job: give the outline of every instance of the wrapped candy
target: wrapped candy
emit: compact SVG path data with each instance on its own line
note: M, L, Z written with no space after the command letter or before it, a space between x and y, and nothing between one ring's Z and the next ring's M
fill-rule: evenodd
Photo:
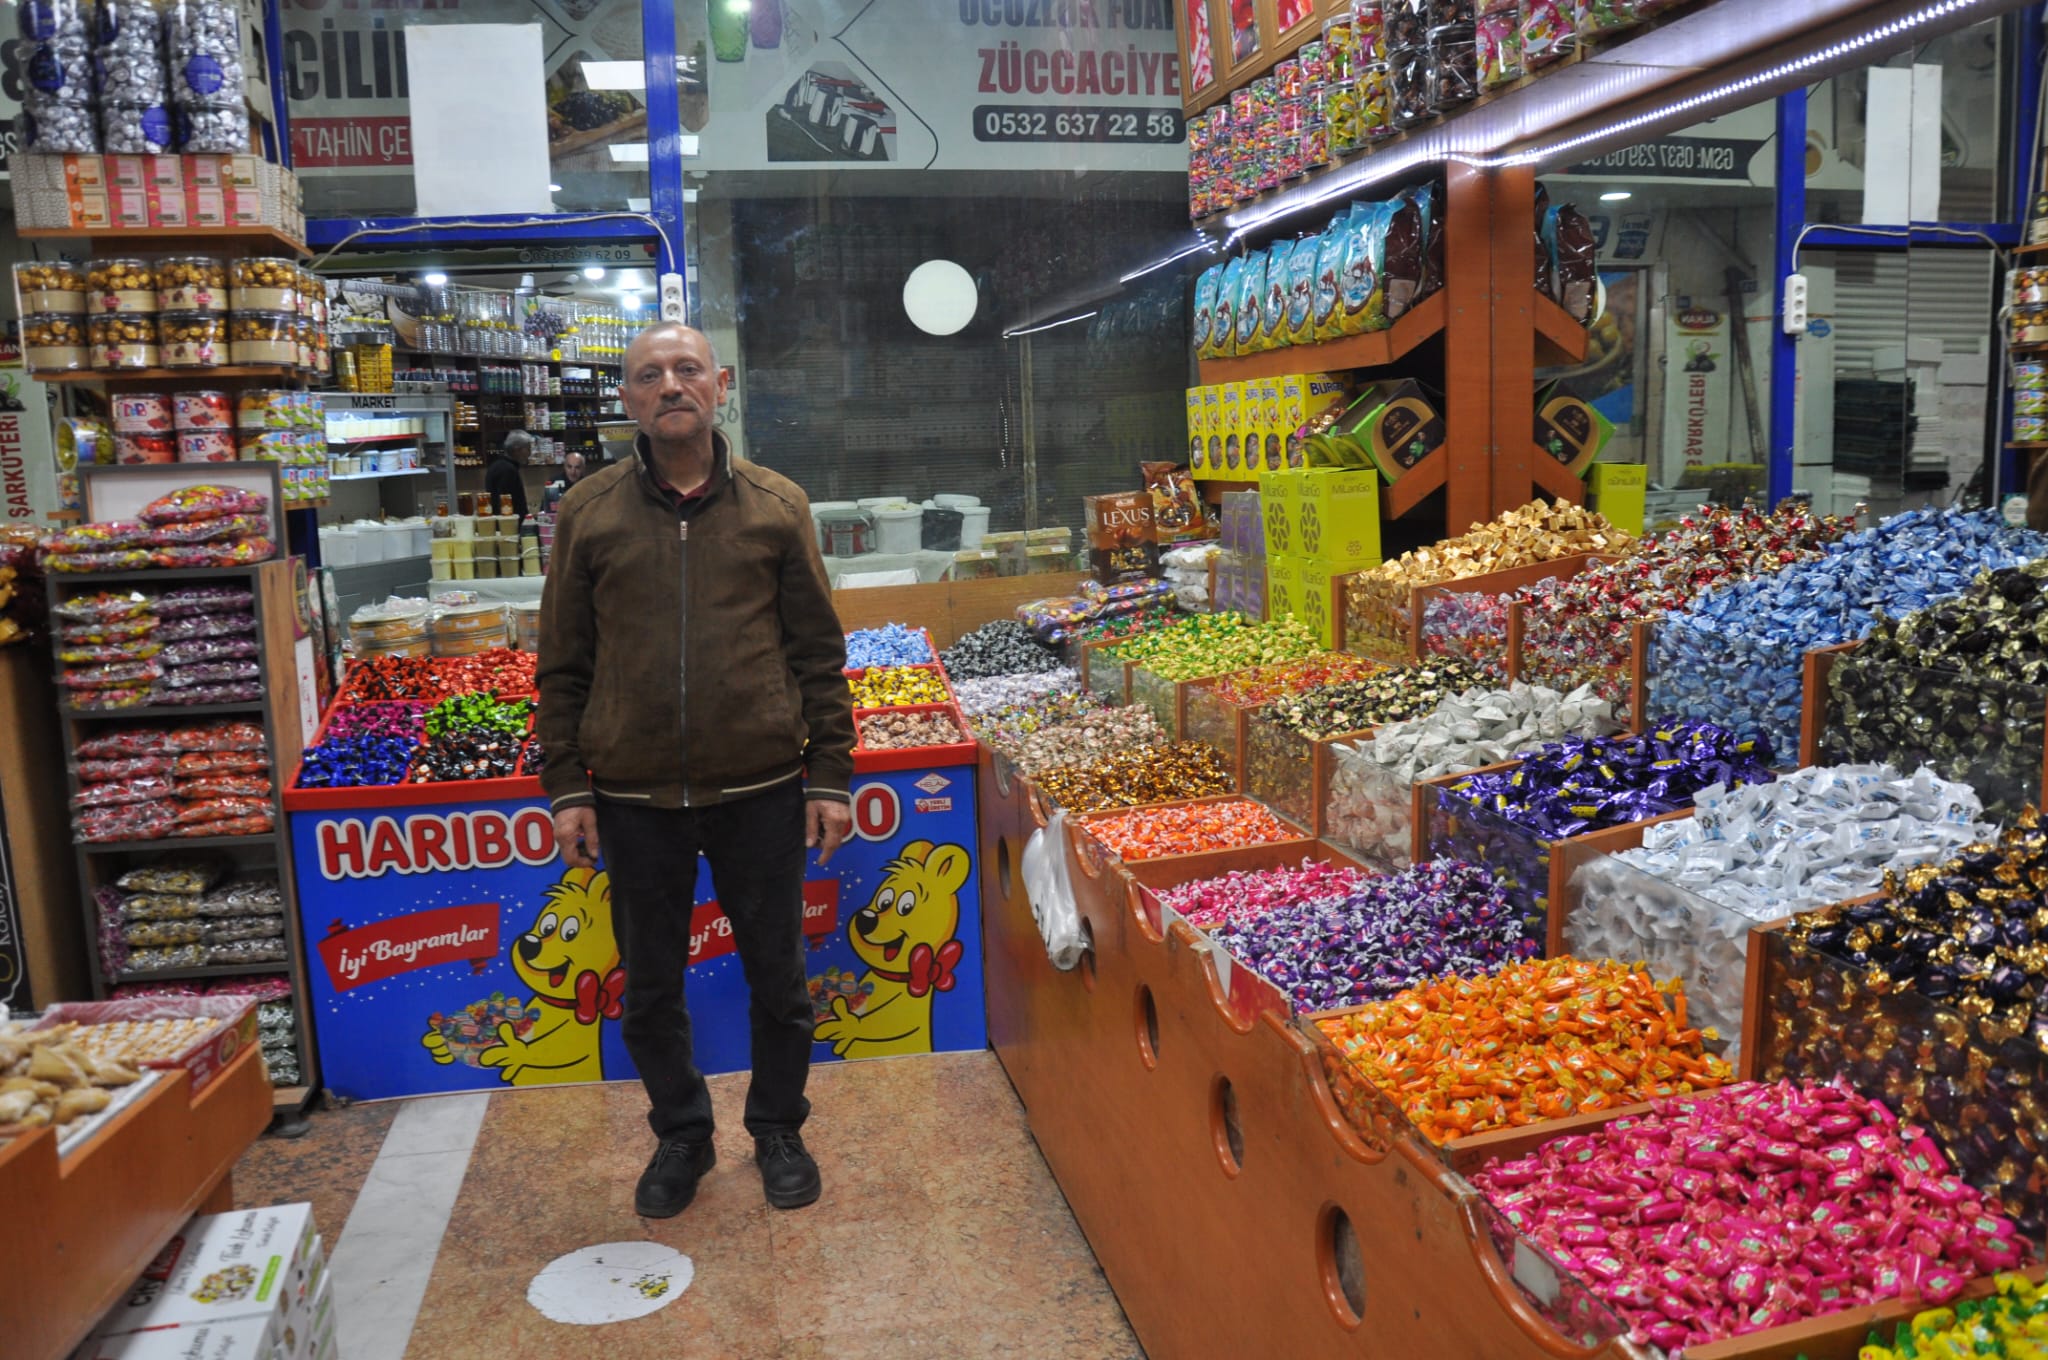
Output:
M1058 652L1038 642L1027 627L1013 620L994 620L962 636L941 654L941 661L964 706L966 699L966 683L972 679L1058 671L1062 664Z
M1242 798L1228 798L1210 802L1198 802L1159 807L1138 807L1125 812L1100 813L1083 818L1077 824L1113 853L1128 862L1301 839L1303 831L1278 819L1263 806Z
M153 527L138 520L115 520L82 524L45 536L41 545L44 552L52 554L85 554L149 546Z
M932 647L923 632L897 623L890 623L877 628L859 629L845 634L846 668L857 670L873 667L929 664L933 659Z
M141 520L154 526L197 520L232 514L264 514L268 509L267 497L235 487L201 483L177 489L145 505L139 514Z
M1327 902L1341 902L1356 893L1372 877L1366 871L1305 858L1298 868L1285 867L1267 870L1234 870L1214 878L1196 880L1158 892L1160 903L1188 920L1196 929L1205 931L1226 925L1244 925L1280 909Z
M1591 1288L1629 1322L1631 1339L1674 1353L1758 1328L1782 1326L1916 1290L1932 1304L1953 1299L1978 1272L2013 1267L2026 1251L2018 1230L1954 1178L1940 1148L1917 1126L1899 1121L1886 1107L1841 1085L1801 1085L1736 1085L1702 1095L1658 1099L1646 1115L1614 1120L1545 1144L1524 1158L1490 1165L1471 1177L1514 1228ZM1913 1351L1920 1356L1992 1353L1974 1346L1966 1351Z
M1215 748L1199 742L1157 745L1117 751L1093 763L1045 770L1035 775L1039 788L1049 800L1073 814L1231 792L1235 786L1234 771Z

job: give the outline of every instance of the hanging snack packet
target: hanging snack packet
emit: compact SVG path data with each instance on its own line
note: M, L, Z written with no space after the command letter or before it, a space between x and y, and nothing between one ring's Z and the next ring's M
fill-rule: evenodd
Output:
M1524 57L1523 0L1487 0L1476 22L1478 80L1482 89L1491 90L1520 79L1526 72Z
M1408 312L1422 293L1427 277L1426 229L1419 207L1404 194L1392 204L1382 251L1386 318L1390 324Z
M1522 44L1526 69L1533 71L1573 55L1577 49L1578 13L1582 0L1526 0L1522 26Z
M1219 278L1217 292L1212 312L1211 333L1211 345L1212 357L1228 357L1236 354L1235 319L1244 263L1241 257L1227 261Z
M1270 350L1287 345L1287 301L1292 258L1298 243L1290 241L1280 241L1268 250L1264 287L1261 296L1259 342L1260 348Z
M1588 218L1573 205L1565 204L1554 210L1547 218L1550 251L1556 267L1557 301L1583 326L1590 326L1595 319L1598 298L1597 237Z
M1360 204L1349 233L1342 287L1342 329L1345 334L1367 333L1387 329L1383 268L1385 237L1393 211L1392 203Z
M1245 257L1239 283L1235 331L1235 354L1249 355L1260 351L1261 312L1267 268L1267 254L1263 251L1253 251Z
M1555 264L1547 239L1547 225L1550 206L1548 188L1539 182L1534 197L1534 229L1533 236L1535 275L1535 292L1554 299L1556 295L1556 277Z
M1583 0L1583 6L1578 17L1578 35L1583 39L1594 38L1631 28L1639 22L1636 0Z
M139 513L139 518L153 526L230 514L267 512L269 498L237 487L206 484L198 484L177 489L147 504Z
M1349 214L1348 210L1337 218L1316 242L1313 294L1313 339L1319 342L1338 338L1343 333L1340 328L1340 286L1346 238L1345 227Z
M1321 236L1310 236L1296 243L1290 255L1287 280L1285 342L1291 345L1311 344L1316 338L1314 303Z
M1194 294L1193 347L1197 357L1203 359L1218 357L1213 345L1212 326L1216 308L1217 292L1224 265L1218 264L1203 271L1197 278Z

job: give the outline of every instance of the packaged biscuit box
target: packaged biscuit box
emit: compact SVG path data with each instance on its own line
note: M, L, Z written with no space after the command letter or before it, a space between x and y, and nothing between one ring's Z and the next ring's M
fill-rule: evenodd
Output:
M1107 585L1159 576L1159 564L1151 493L1145 489L1084 497L1085 524L1090 572L1098 582Z

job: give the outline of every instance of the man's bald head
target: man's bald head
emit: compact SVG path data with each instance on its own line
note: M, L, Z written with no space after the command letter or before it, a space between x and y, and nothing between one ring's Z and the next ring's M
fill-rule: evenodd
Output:
M679 323L664 322L644 330L630 342L623 361L621 398L626 410L654 446L679 449L701 443L708 453L712 423L726 396L727 380L719 368L711 342L702 332Z

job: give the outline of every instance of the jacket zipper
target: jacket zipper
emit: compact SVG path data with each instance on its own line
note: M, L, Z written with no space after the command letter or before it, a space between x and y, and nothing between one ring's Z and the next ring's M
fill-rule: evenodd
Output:
M676 568L676 611L680 616L680 634L676 640L676 720L682 729L682 749L684 760L682 771L682 806L690 806L690 767L688 763L690 736L690 520L678 517L676 523L682 530L682 565Z

